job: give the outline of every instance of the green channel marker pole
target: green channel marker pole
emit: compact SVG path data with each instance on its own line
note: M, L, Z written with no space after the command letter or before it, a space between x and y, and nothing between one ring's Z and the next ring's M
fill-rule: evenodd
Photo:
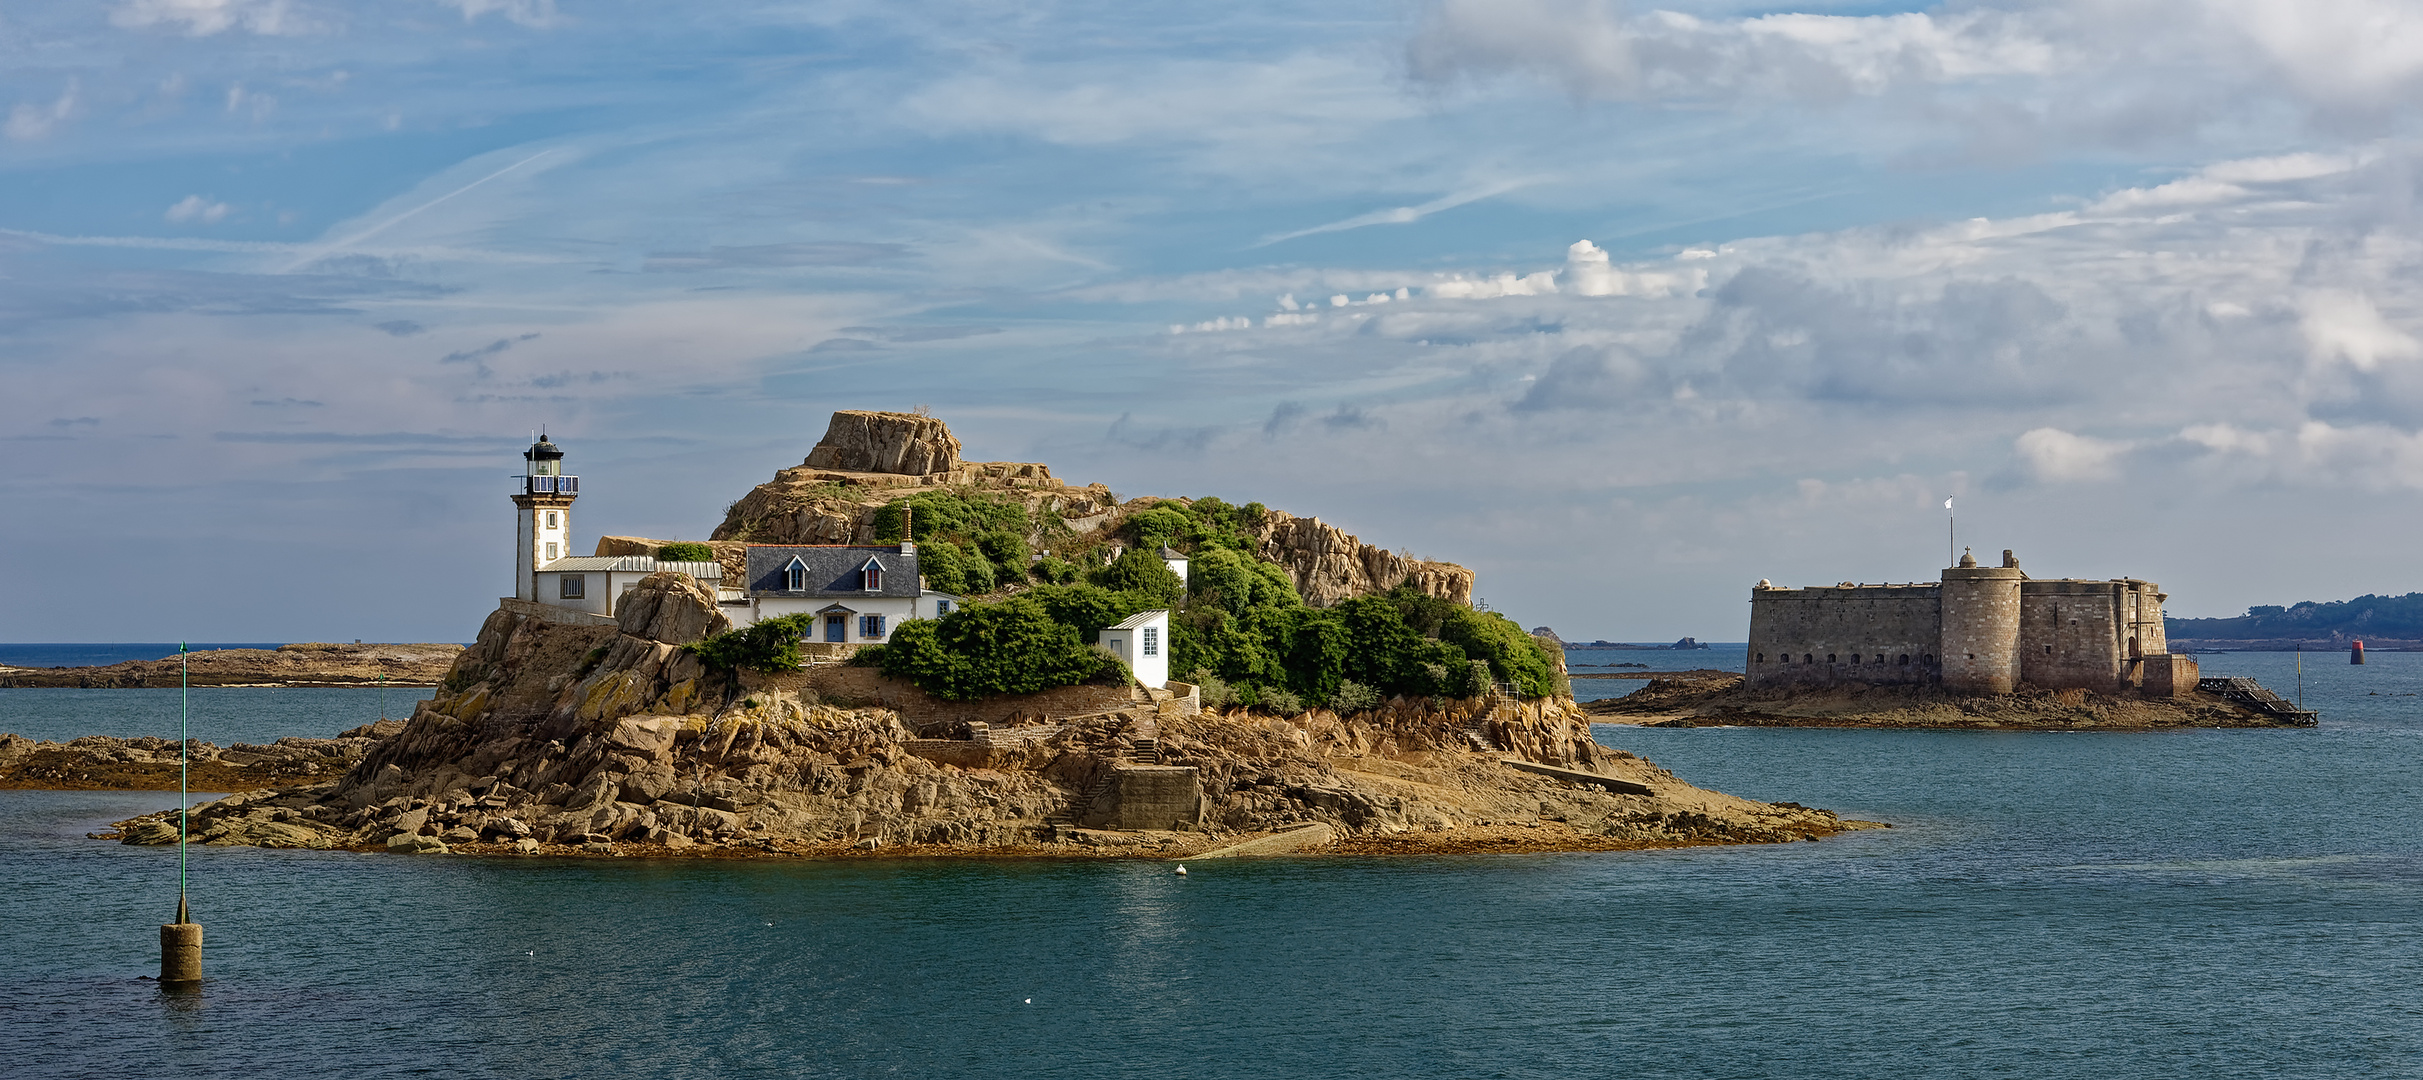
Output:
M161 925L160 983L164 986L190 986L201 980L202 927L190 920L186 891L189 800L188 780L190 692L188 645L180 641L180 807L179 830L179 900L176 923Z
M187 823L189 815L188 768L190 738L189 733L189 660L187 643L180 641L180 832L179 847L180 893L177 923L188 923L187 894Z

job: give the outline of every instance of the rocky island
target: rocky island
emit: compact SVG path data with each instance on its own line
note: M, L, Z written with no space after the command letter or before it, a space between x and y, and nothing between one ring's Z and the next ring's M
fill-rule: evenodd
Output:
M1736 672L1706 671L1656 673L1642 689L1624 697L1588 702L1583 709L1599 722L1669 727L1717 726L2059 730L2149 730L2198 727L2243 728L2311 726L2292 711L2264 707L2264 693L2201 691L2151 697L2123 688L2109 690L2017 688L2011 693L1986 695L1951 692L1933 686L1899 685L1755 688Z
M1318 521L1211 500L1113 499L1105 488L1067 488L1037 464L966 465L940 422L904 414L842 413L808 460L736 502L709 550L727 582L752 572L751 542L886 543L916 527L922 576L946 576L969 596L963 608L906 624L881 645L828 647L796 640L807 621L735 625L736 591L680 569L652 571L618 596L612 617L510 599L489 616L428 701L341 777L247 792L198 807L191 834L201 843L428 852L726 856L1147 855L1201 858L1243 853L1597 850L1813 840L1869 825L1790 803L1762 803L1697 788L1637 757L1599 745L1563 682L1562 656L1499 616L1472 611L1468 569L1385 553ZM1145 682L1077 635L1144 603L1166 604L1171 651L1186 681ZM966 653L1011 641L1056 665L1083 654L1055 685L1019 693L980 692L1025 670ZM173 814L121 822L125 843L174 842ZM600 541L601 555L632 556L674 543L626 537ZM1161 566L1191 548L1198 572L1183 582Z
M0 688L107 688L178 687L182 678L191 686L301 687L390 686L435 686L464 647L452 643L378 644L297 643L270 649L232 649L202 650L152 661L129 661L103 666L31 668L0 666Z

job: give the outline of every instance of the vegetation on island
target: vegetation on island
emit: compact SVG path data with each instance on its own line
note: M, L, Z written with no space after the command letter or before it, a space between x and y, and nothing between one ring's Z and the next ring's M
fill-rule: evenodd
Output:
M2243 640L2344 637L2423 638L2423 593L2409 593L2401 596L2365 595L2344 601L2322 602L2307 601L2287 606L2251 606L2242 617L2205 619L2165 618L2166 635L2175 638L2218 640Z
M677 541L660 545L654 557L662 562L713 562L716 558L714 549L706 543Z
M1022 506L967 493L924 492L895 501L877 514L877 535L896 539L912 508L922 570L931 588L968 596L1018 586L1005 600L970 602L939 620L906 621L894 630L890 644L862 649L857 660L948 700L1027 692L1112 676L1120 663L1091 645L1100 629L1147 610L1171 610L1171 670L1204 687L1206 704L1260 706L1288 714L1313 705L1360 712L1394 696L1474 697L1503 682L1525 697L1557 692L1556 665L1537 641L1510 619L1401 587L1386 595L1355 597L1327 609L1306 606L1283 567L1261 560L1248 530L1265 511L1258 503L1238 507L1215 498L1165 502L1130 515L1114 536L1130 545L1114 560L1081 570L1087 558L1032 557L1024 537L1039 534ZM1182 583L1157 554L1164 544L1189 555L1189 580Z

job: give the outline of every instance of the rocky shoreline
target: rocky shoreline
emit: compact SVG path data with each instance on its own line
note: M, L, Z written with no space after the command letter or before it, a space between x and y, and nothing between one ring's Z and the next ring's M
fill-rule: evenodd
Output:
M1082 716L1031 716L1021 701L942 703L837 664L776 676L713 671L678 646L724 628L711 594L685 575L662 572L641 582L614 625L572 625L500 608L415 715L340 778L235 795L195 808L191 837L206 844L434 853L713 857L1197 857L1248 838L1324 837L1292 850L1352 854L1607 850L1812 840L1870 826L1790 803L1762 803L1697 788L1648 762L1590 741L1588 716L1568 699L1399 700L1349 717L1318 710L1287 717L1196 709L1172 693L1131 688ZM171 814L123 821L115 837L136 844L174 842Z
M435 686L464 649L461 645L445 643L399 644L297 643L273 649L206 650L149 661L128 661L106 666L33 668L0 666L0 688L172 688L184 684L199 687L335 687L388 685L402 687Z
M0 790L178 790L180 783L179 741L164 738L88 736L62 743L32 740L16 734L0 734ZM379 737L401 730L402 721L387 721L358 728L332 739L286 737L266 746L240 743L223 748L199 740L189 744L183 760L185 785L196 791L245 791L323 781L346 772L366 756Z
M1959 695L1929 687L1887 686L1752 691L1739 674L1726 672L1658 673L1640 690L1625 697L1590 702L1582 706L1595 722L1656 727L1697 727L1701 726L2138 731L2183 728L2264 728L2298 726L2209 693L2165 699L2078 690L2048 691L2028 690L2006 695Z

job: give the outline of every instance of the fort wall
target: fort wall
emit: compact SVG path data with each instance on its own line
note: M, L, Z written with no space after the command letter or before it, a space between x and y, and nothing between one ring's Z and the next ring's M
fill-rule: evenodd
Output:
M1754 591L1747 675L1751 685L1858 683L1929 683L1936 682L1940 587L1932 583L1794 588L1763 587Z
M1999 694L2023 687L2112 691L2134 686L2162 697L2194 683L2194 667L2169 659L2161 612L2166 597L2154 583L2138 580L2030 580L2007 550L2000 567L1978 567L1972 558L1943 571L1940 583L1779 588L1762 581L1753 592L1747 677L1751 686L1931 684L1958 691Z

